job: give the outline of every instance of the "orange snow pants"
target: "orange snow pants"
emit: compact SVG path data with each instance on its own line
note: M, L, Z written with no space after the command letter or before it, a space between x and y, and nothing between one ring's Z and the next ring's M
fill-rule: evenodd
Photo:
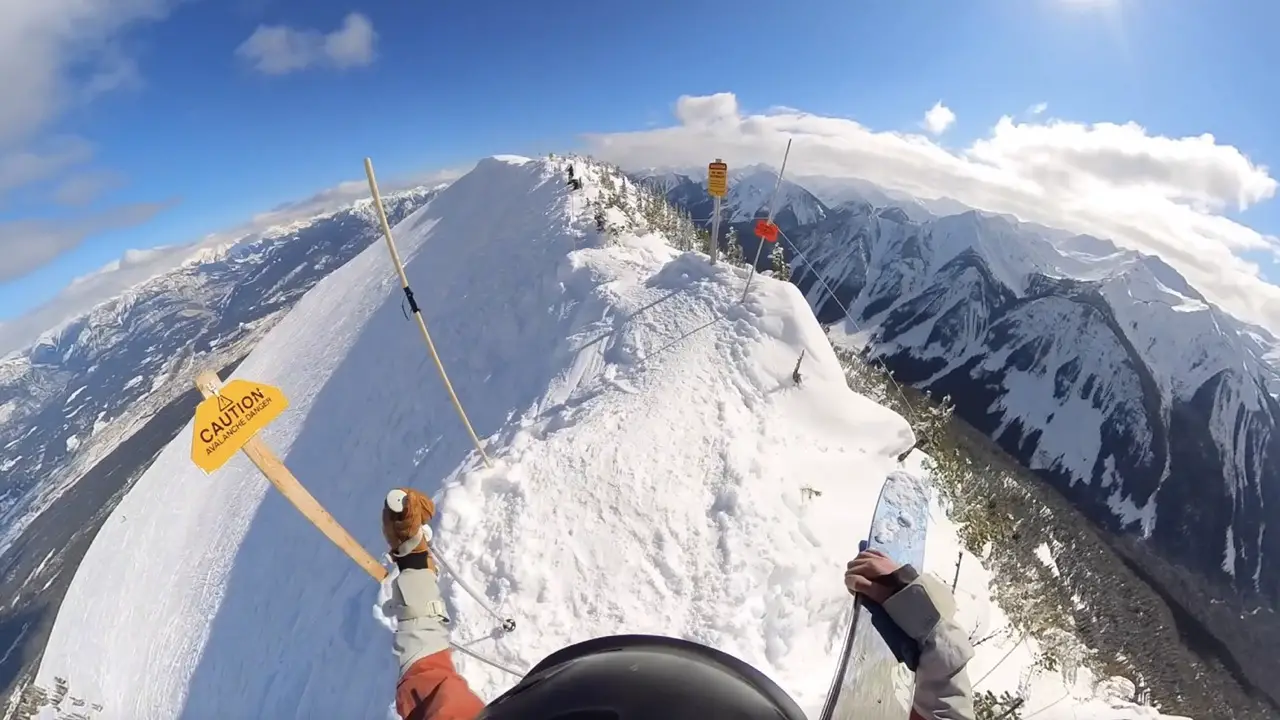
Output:
M396 705L398 714L405 720L472 720L484 709L484 704L458 673L452 661L451 650L445 649L417 660L401 678L396 690Z

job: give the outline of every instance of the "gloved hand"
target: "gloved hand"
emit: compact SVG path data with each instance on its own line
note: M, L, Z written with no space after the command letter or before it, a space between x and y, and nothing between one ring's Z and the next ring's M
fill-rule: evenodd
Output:
M398 658L401 674L405 673L417 660L448 648L448 633L444 626L449 621L439 588L435 564L429 553L430 528L427 524L434 515L434 504L427 496L413 489L397 488L388 493L382 512L382 529L399 572L392 582L392 596L384 610L397 620L393 649Z
M395 488L388 493L382 512L382 528L384 537L388 543L391 556L403 568L402 558L421 553L426 558L419 558L433 573L437 571L428 551L431 532L428 524L434 515L435 507L431 499L422 493L411 488Z
M904 571L902 565L886 555L880 549L868 548L858 554L856 558L848 563L845 575L845 586L851 593L862 594L877 604L883 605L891 596L908 585L915 578L916 572Z

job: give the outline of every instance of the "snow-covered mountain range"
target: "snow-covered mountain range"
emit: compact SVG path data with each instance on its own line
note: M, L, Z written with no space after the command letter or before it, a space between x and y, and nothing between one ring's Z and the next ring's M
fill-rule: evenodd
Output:
M1274 361L1279 343L1267 330L1241 322L1205 300L1179 273L1158 258L1121 250L1107 240L1077 235L974 210L939 216L902 198L854 184L837 194L845 202L830 207L796 183L784 181L776 216L788 240L793 276L823 323L844 323L850 339L885 361L900 379L955 401L958 413L1056 486L1095 521L1114 531L1139 533L1173 563L1249 596L1280 600L1280 534L1266 530L1280 526L1280 405L1272 394L1280 383ZM641 173L696 217L708 217L710 205L701 176ZM729 189L734 222L763 212L754 188L772 185L777 176L768 167L749 168L742 202Z
M378 248L370 248L318 284L254 349L235 375L280 386L291 407L260 434L358 542L376 553L382 545L375 502L393 485L410 485L436 498L433 545L443 562L442 591L450 609L452 639L476 655L454 655L459 669L484 699L498 696L528 665L574 641L627 631L686 637L734 654L768 674L816 718L830 685L852 601L839 578L868 526L886 472L922 472L918 452L905 467L897 458L914 440L903 418L849 389L836 354L795 286L758 278L742 303L746 271L675 247L647 221L641 193L607 168L578 161L583 191L566 192L564 163L508 157L487 159L396 228L397 239L446 368L493 465L481 465L416 331L401 316L401 294ZM189 426L159 456L96 536L58 614L37 679L47 687L64 677L76 696L101 708L95 719L383 717L395 691L391 636L375 622L376 584L286 504L242 456L208 478L190 462ZM993 631L1010 622L990 595L991 574L971 555L959 572L957 531L935 505L922 567L957 583L958 623L987 638L968 667L978 691L1017 693L1041 720L1170 718L1130 701L1133 684L1045 668L1036 662L1037 642ZM600 233L590 205L610 190L616 191L604 225L632 229ZM487 604L518 620L513 632L495 632ZM792 380L793 362L804 352L805 382Z
M500 593L533 582L559 598L572 592L533 565L533 575L502 576L520 563L490 561L486 548L540 547L553 518L526 525L481 522L486 513L524 502L530 477L579 478L597 454L625 409L633 434L635 414L687 406L692 396L685 383L659 384L646 366L732 381L754 413L782 412L768 433L735 424L734 453L696 453L699 463L723 461L750 446L778 448L776 427L798 426L857 457L890 458L895 417L847 394L819 381L803 402L820 405L837 426L823 428L780 406L786 392L755 392L771 381L759 368L785 357L783 380L801 349L822 369L830 363L779 283L753 294L783 325L762 321L714 336L742 356L723 357L695 335L710 308L737 301L741 278L677 257L658 240L634 237L611 249L583 242L595 228L579 201L547 198L545 182L559 182L564 169L509 159L482 162L470 193L458 188L429 224L403 223L399 235L408 253L428 237L453 238L457 253L416 260L442 307L461 298L465 308L431 324L464 396L482 407L472 418L492 431L513 464L497 475L472 474L458 463L468 447L432 376L414 389L412 408L387 412L406 397L403 375L426 372L408 346L394 373L381 364L404 338L396 283L367 262L347 264L379 236L367 203L255 236L151 279L0 364L0 524L7 538L165 402L190 389L190 369L221 365L273 336L242 371L287 387L297 415L274 426L322 500L341 513L357 505L351 479L386 461L379 478L457 476L441 515L473 583ZM782 183L777 221L818 271L793 256L797 284L823 323L840 321L849 305L859 327L843 329L915 383L955 396L961 413L1062 487L1103 524L1143 531L1167 556L1254 593L1273 589L1275 553L1262 529L1275 487L1270 452L1273 370L1274 337L1217 312L1160 261L1118 251L1109 243L980 213L951 214L947 199L919 203L885 192L886 204L865 201L866 188L808 190L800 183ZM73 674L81 690L111 698L109 717L146 707L239 711L373 706L350 682L375 694L383 679L363 635L365 586L304 527L273 525L259 516L295 519L243 477L215 483L192 473L184 440L173 443L128 500L134 512L113 514L74 596L44 675ZM827 646L804 633L833 626L830 598L753 634L689 614L683 632L711 632L763 663L811 700ZM984 645L974 670L992 685L1020 690L1032 673L1040 717L1148 717L1149 713L1031 668L1034 657L1013 642ZM650 606L677 607L707 567L681 567L669 548L703 548L674 523L655 542L650 519L702 501L673 491L672 505L636 507L626 520L656 552L644 576L670 584ZM628 479L670 474L678 488L750 470L734 464L691 473L643 447L672 449L672 428L691 437L704 423L657 413L624 459L655 467ZM730 219L743 238L772 195L777 176L758 166L731 176ZM260 588L285 578L274 563L331 576L324 603L287 600L262 608ZM697 172L650 177L698 219L711 212ZM165 576L139 583L151 596L132 594L120 579L148 570L131 561L131 550L179 554L153 570L196 572L185 586ZM983 603L961 607L970 623L1002 622L982 568L961 574L960 588ZM173 656L172 637L143 606L175 606L206 653ZM814 471L808 449L782 462L752 453L753 462L823 480L848 476L848 468ZM734 488L708 488L725 523L755 485L735 475ZM441 191L421 189L386 198L395 224ZM180 479L200 497L179 514L157 506ZM282 685L261 686L259 640L276 651ZM287 648L278 633L295 625L303 609L317 641ZM298 306L287 329L268 333L305 292L345 262L348 268ZM925 565L955 564L955 532L948 528ZM227 542L168 544L164 540L199 525ZM743 546L770 569L815 561ZM794 521L799 505L764 506L768 528ZM377 394L352 396L337 376L375 383ZM494 212L493 192L535 204ZM385 425L428 408L438 422ZM552 641L582 619L565 615L552 624ZM466 629L484 632L466 613L469 601L454 591ZM205 591L200 606L178 602L183 588ZM538 489L582 501L575 484ZM594 322L572 325L578 306L596 311ZM505 681L472 666L489 690ZM779 659L771 648L783 636L792 653ZM315 599L301 576L288 588ZM641 619L670 633L670 617ZM657 314L648 309L657 292L668 297ZM477 237L501 240L481 247L457 239ZM301 687L340 689L304 698ZM332 623L334 601L344 606L341 624ZM743 400L728 392L718 411ZM869 505L860 494L841 507ZM603 178L592 170L586 195ZM0 578L9 567L0 544ZM751 599L726 598L725 609Z
M781 225L792 226L812 224L823 219L828 211L827 206L807 189L787 180L778 185L776 172L764 165L755 165L731 170L728 178L729 190L722 202L724 220L734 224L749 222L764 213L776 192L779 211L774 219ZM707 195L704 181L694 171L639 172L635 176L665 192L669 201L689 211L695 220L705 220L711 217L714 199Z
M35 344L0 361L0 578L8 571L3 549L26 528L29 520L164 405L191 387L190 369L197 363L218 368L245 354L261 335L314 284L379 238L375 216L367 199L342 209L256 233L213 250L206 249L170 271L155 276L42 336ZM386 196L388 214L396 221L421 207L439 192L439 187L420 187Z

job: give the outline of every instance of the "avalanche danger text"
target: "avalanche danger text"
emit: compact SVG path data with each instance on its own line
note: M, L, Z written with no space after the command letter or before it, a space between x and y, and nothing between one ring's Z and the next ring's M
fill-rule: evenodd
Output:
M206 456L215 451L256 416L270 406L272 401L262 390L256 388L236 401L232 401L224 395L221 397L227 400L218 416L208 425L199 430L199 439L206 444Z

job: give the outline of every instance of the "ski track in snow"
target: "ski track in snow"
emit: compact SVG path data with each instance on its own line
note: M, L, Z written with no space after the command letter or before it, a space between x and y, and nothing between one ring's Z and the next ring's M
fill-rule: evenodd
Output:
M577 163L587 190L566 194L561 164L506 157L485 160L395 230L426 321L455 387L495 464L480 467L414 325L402 317L400 290L382 244L372 247L318 284L258 346L235 375L282 387L291 408L261 434L323 505L369 550L381 552L378 503L392 485L411 484L438 499L434 546L467 583L520 625L507 637L491 638L494 622L446 573L441 583L454 618L454 639L501 662L528 666L569 643L616 632L645 632L688 637L742 657L775 679L810 713L821 709L850 602L841 574L866 533L883 479L914 438L903 418L847 389L840 366L802 296L793 286L757 276L745 303L738 304L746 272L673 250L658 236L624 235L603 247L584 208L600 172ZM96 537L63 603L37 677L43 685L65 676L75 694L105 706L99 718L385 717L397 677L389 636L373 618L380 588L278 496L242 455L207 477L190 462L189 426L137 483ZM996 618L979 564L970 561L961 576L961 611ZM935 510L926 567L953 567L957 545L953 527ZM515 679L460 654L457 665L481 695L492 699ZM1030 659L1013 661L981 689L1015 689ZM979 678L1008 648L985 645L970 673ZM1048 675L1029 706L1048 705L1065 686ZM1146 717L1140 709L1078 715L1049 711L1038 717ZM803 386L793 385L790 372L803 349ZM805 500L804 486L822 494Z

